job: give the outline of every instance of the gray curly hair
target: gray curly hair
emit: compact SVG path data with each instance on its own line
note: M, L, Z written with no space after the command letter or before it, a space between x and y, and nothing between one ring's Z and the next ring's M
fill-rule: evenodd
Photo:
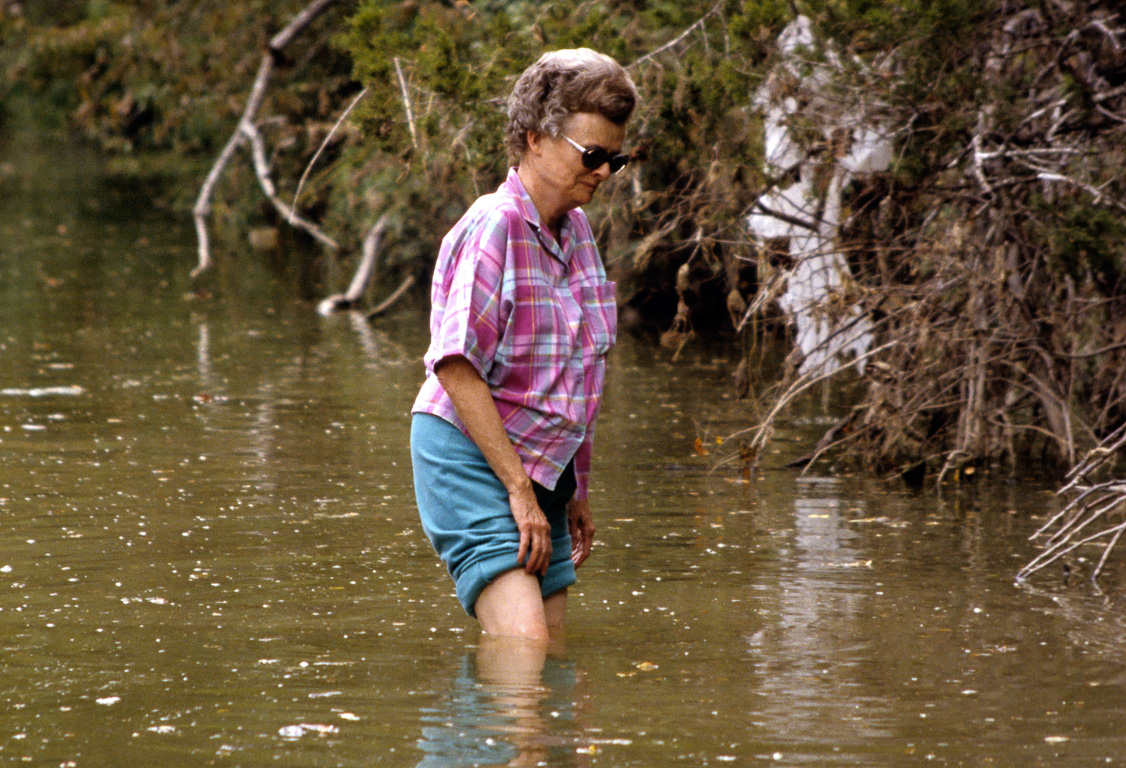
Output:
M555 137L560 135L568 119L574 114L582 112L599 114L617 125L626 125L638 100L636 87L625 69L611 57L586 48L549 51L520 75L508 100L508 121L504 138L506 148L513 159L519 161L528 149L527 131Z

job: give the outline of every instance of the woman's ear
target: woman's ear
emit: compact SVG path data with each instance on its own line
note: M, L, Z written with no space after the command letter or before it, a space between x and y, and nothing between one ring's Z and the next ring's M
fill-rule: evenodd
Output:
M541 153L542 147L542 134L532 130L528 130L526 136L527 146L529 151L537 155Z

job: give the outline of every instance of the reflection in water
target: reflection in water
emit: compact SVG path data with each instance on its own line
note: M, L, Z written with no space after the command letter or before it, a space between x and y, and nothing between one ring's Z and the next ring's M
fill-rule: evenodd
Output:
M576 678L573 664L553 654L548 655L542 646L517 639L482 636L480 647L464 656L452 682L437 706L422 709L422 732L418 747L427 754L418 764L419 768L458 768L462 766L577 766L574 739L566 735L574 729L574 693Z
M866 582L873 562L859 559L857 531L848 525L850 520L865 519L862 499L853 499L851 508L844 503L842 483L832 478L804 478L794 486L792 545L784 578L776 587L778 596L777 615L766 628L748 638L749 651L760 660L756 666L762 672L757 693L762 699L762 722L787 733L789 740L814 744L829 736L838 749L845 744L873 744L890 735L886 726L889 703L867 690L865 672L857 662L869 645L873 616L860 588L847 588L857 574ZM825 718L835 723L827 731ZM856 716L861 707L865 716Z
M209 391L214 385L212 373L211 354L210 325L205 321L198 321L197 360L197 375L199 383Z
M729 390L725 361L687 354L678 360L626 336L615 350L599 429L598 546L573 593L567 659L485 647L464 655L475 625L456 608L447 578L418 528L407 456L409 409L420 382L427 339L425 308L405 309L369 325L358 313L322 318L287 292L286 283L244 261L210 276L209 298L191 293L192 231L152 215L82 157L50 152L0 184L0 657L0 764L48 766L306 766L592 764L612 766L719 765L896 768L903 765L1086 766L1121 763L1126 750L1126 608L1120 599L1057 583L1017 588L1011 576L1030 555L1026 538L1056 503L1053 494L996 480L947 501L842 477L801 477L769 467L747 483L695 454L693 439L745 427L753 412L716 394ZM810 434L779 431L779 451L809 443Z

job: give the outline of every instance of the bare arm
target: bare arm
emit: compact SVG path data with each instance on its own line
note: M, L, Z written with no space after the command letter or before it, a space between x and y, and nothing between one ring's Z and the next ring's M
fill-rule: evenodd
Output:
M441 360L433 371L451 400L457 414L492 469L508 491L510 507L520 533L518 558L527 573L546 573L551 557L551 527L537 502L532 484L508 436L487 384L469 361L464 356L456 355Z

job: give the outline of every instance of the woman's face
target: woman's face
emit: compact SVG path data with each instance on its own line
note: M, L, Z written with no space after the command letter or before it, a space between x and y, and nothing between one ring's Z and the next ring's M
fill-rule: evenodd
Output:
M590 170L583 165L581 151L571 144L568 139L587 149L603 148L612 155L621 153L625 129L596 113L576 113L566 122L560 137L537 135L529 137L529 155L524 160L534 159L536 174L558 199L561 207L568 210L589 203L599 185L611 175L608 162Z

